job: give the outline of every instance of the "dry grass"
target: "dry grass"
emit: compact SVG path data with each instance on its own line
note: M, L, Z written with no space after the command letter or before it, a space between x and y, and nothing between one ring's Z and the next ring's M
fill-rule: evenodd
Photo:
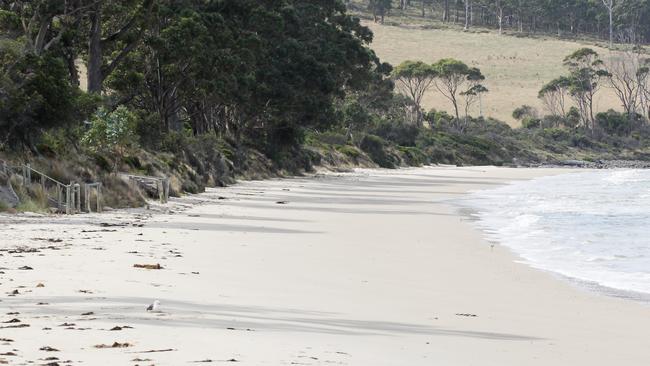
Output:
M484 98L483 109L484 115L500 119L512 124L516 124L511 115L514 109L524 104L532 105L542 111L542 105L537 97L538 91L547 82L567 72L561 63L564 57L579 48L587 46L593 48L604 58L608 58L609 50L576 42L551 39L518 37L483 31L475 33L449 29L424 29L417 27L382 25L371 22L363 22L374 31L375 36L372 47L383 60L395 65L405 60L419 60L430 63L442 58L452 57L463 61L472 66L479 67L486 76L486 86L490 91ZM596 104L597 110L602 111L611 108L620 109L618 101L611 90L603 89L597 97ZM437 92L431 91L424 98L424 107L450 111L452 107L448 101ZM478 115L478 106L470 113Z

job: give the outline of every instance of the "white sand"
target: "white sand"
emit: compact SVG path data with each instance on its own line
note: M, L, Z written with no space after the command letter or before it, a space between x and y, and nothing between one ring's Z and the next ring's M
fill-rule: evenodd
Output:
M591 292L515 262L516 258L504 247L492 248L449 201L469 191L512 181L561 172L556 170L480 168L425 168L399 171L366 171L351 175L243 183L226 189L214 189L205 194L175 201L175 214L116 213L101 215L32 219L0 216L1 230L0 321L19 319L20 323L0 323L1 327L28 323L29 327L0 329L0 336L14 342L0 341L0 353L15 352L0 358L13 365L71 360L70 365L183 365L203 360L221 363L234 359L245 365L547 365L648 365L650 361L650 306ZM19 247L55 247L34 253L9 253L6 249ZM161 300L162 313L146 313L146 307L155 299ZM97 349L94 345L128 342L131 348ZM162 264L162 271L132 268L135 264ZM99 222L128 223L128 227L99 227ZM44 345L56 348L59 352L39 351ZM118 331L107 330L115 326L132 326ZM52 243L34 238L63 239ZM147 353L142 351L168 349L172 351ZM25 264L34 270L16 270ZM87 233L82 230L117 230ZM188 206L200 199L203 205ZM4 295L18 289L17 296ZM456 313L476 314L467 318Z

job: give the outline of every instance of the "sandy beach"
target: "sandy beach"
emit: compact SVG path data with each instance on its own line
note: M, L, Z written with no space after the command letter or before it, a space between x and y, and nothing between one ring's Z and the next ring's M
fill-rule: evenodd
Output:
M235 363L245 365L573 365L648 365L650 361L650 306L641 302L605 296L519 263L509 249L488 243L453 201L474 190L495 187L512 181L568 172L554 169L533 169L429 167L394 171L364 170L348 174L324 174L313 177L247 182L172 201L170 212L139 210L64 217L0 216L0 365L170 365ZM160 312L145 311L154 300L160 300ZM161 265L161 269L136 268L135 265Z

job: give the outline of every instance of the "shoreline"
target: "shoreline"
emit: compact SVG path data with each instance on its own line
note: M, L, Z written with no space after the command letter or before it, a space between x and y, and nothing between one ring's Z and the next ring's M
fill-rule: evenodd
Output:
M568 283L582 291L587 291L595 294L637 302L646 305L650 305L650 293L608 286L595 281L571 276L560 272L545 268L542 264L537 264L526 259L513 248L503 243L497 238L489 238L494 234L490 232L496 228L488 228L479 215L481 211L470 203L473 198L462 198L453 203L458 208L459 212L467 217L472 223L472 228L482 233L485 241L506 248L514 257L514 261L530 268L534 270L544 272L561 281ZM588 172L596 173L602 170L642 170L646 168L628 168L624 167L616 168L575 168L575 167L561 173L561 175ZM468 192L469 196L477 192ZM548 166L547 168L560 168L558 167Z
M505 247L488 245L483 236L449 201L469 191L576 169L538 169L430 167L399 170L361 170L353 174L334 174L247 182L174 201L176 213L148 215L145 211L54 218L46 224L41 218L3 224L0 248L29 247L39 252L3 253L4 274L0 274L0 292L20 294L3 297L0 321L19 320L2 326L28 323L30 327L1 329L12 342L0 343L0 353L15 349L16 356L0 356L14 365L52 356L72 362L125 364L139 358L143 364L170 365L210 360L219 363L234 359L244 364L315 364L385 365L406 364L494 365L515 364L540 365L607 365L616 362L628 365L643 365L650 355L644 346L650 308L631 301L591 293L517 261L515 254ZM160 299L162 313L148 313L144 308L155 299ZM162 270L136 269L133 264L161 264ZM94 346L129 343L125 348L99 349ZM61 352L38 351L45 346L56 348ZM28 265L32 270L17 269Z

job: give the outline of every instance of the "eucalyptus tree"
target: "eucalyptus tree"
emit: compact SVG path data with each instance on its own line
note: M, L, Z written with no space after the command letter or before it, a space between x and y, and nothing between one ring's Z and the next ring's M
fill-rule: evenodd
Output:
M545 107L553 116L565 118L567 111L567 103L568 93L571 83L569 78L562 76L549 82L542 87L538 94L538 98L541 99Z
M482 84L485 79L485 77L478 68L470 68L467 75L467 79L469 86L467 90L461 93L465 99L465 115L466 123L469 116L469 110L471 106L478 102L479 106L479 116L483 118L483 110L482 95L490 91Z
M131 0L126 2L110 1L94 1L89 14L90 21L88 35L87 61L88 91L92 93L101 93L105 79L114 71L141 42L152 19L152 14L156 0Z
M605 64L608 75L607 79L610 86L618 98L625 113L631 118L639 111L644 112L643 103L643 89L647 76L647 72L646 63L648 59L640 47L636 46L624 51L610 54Z
M87 105L93 104L78 89L71 75L70 58L66 57L71 37L75 28L83 17L88 4L82 1L59 2L39 0L32 1L0 1L0 72L0 146L25 147L37 152L36 142L41 133L50 128L69 126L76 120L86 118ZM74 70L74 58L71 66Z
M460 130L464 129L460 118L459 107L459 96L463 96L468 100L473 100L474 97L478 97L487 90L479 83L485 79L478 68L471 68L461 61L453 59L447 58L438 61L432 65L436 73L436 77L434 80L434 85L439 92L451 102L454 109L456 127Z
M420 61L404 61L393 70L392 76L398 89L403 93L407 95L413 100L414 104L416 119L416 124L422 125L423 121L422 107L421 105L424 94L432 87L434 80L438 75L436 69L430 65Z
M565 58L563 63L570 69L569 80L570 80L569 93L572 98L578 107L584 127L592 130L595 128L594 119L594 97L601 86L600 80L610 75L604 68L604 63L599 57L598 53L589 48L581 48Z

